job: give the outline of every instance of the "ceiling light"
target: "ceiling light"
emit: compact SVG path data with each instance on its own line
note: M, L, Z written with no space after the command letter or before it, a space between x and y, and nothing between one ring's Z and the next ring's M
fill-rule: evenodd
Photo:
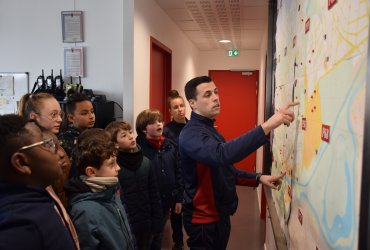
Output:
M219 40L220 43L230 43L232 41L225 39L223 40Z

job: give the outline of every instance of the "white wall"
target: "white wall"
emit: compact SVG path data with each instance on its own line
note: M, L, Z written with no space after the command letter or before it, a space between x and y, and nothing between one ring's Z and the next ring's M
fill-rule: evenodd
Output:
M123 13L124 5L122 0L110 0L108 5L106 1L92 0L35 0L31 1L17 0L0 0L0 72L30 72L30 89L43 68L46 74L48 76L53 68L55 75L63 66L63 48L76 45L72 43L62 43L61 11L80 10L84 12L84 30L85 42L75 44L85 48L85 76L82 80L85 88L90 88L96 91L107 95L107 99L115 101L122 105L124 89L122 69L124 57L123 50ZM131 107L123 107L127 110Z
M170 49L172 50L172 88L178 90L180 94L184 96L184 84L193 77L199 75L198 66L198 50L154 1L144 0L135 0L134 53L134 116L143 110L149 108L150 60L150 36L152 36ZM187 107L188 112L191 109Z
M259 50L244 50L240 51L240 55L235 57L229 57L226 50L224 51L214 51L216 52L208 51L200 51L200 75L208 75L208 70L258 70L260 66L259 59Z

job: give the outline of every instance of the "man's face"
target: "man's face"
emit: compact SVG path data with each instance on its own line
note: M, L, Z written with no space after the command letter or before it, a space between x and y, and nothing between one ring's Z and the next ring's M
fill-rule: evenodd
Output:
M197 93L196 96L196 100L192 99L189 100L189 103L192 108L194 112L198 114L208 118L213 119L220 113L220 103L219 99L218 90L216 86L213 81L212 82L199 84L196 88Z

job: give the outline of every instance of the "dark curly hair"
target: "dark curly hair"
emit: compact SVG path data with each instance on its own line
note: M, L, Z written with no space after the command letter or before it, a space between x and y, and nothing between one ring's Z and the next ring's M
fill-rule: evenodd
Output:
M117 151L115 144L111 141L111 137L109 133L103 129L97 128L93 128L83 132L78 138L77 145L75 149L73 158L76 160L76 163L79 174L85 174L86 167L91 166L99 170L104 161L109 158L116 155Z
M0 176L2 176L5 169L11 165L10 160L11 156L21 147L31 143L32 135L29 130L25 128L28 122L24 117L18 115L12 114L7 115L0 115L0 153L1 151L0 158Z

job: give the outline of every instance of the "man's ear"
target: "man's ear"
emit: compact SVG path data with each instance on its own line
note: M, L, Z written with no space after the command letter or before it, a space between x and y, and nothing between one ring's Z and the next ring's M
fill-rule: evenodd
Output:
M96 177L96 168L92 167L93 166L88 166L87 168L86 166L85 173L88 177Z
M32 172L30 166L29 167L27 156L23 153L19 152L15 152L11 157L11 163L12 167L14 167L16 171L22 174L29 175L31 175Z
M189 99L188 102L189 102L189 106L193 109L194 109L196 101L193 99Z
M72 114L67 114L67 118L69 122L73 123L74 119L74 115Z

